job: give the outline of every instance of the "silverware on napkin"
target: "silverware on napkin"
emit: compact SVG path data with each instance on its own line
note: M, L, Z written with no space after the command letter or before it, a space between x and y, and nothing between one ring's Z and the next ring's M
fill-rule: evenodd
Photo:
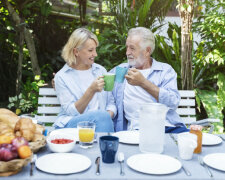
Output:
M35 163L37 159L37 155L35 154L34 153L31 161L30 164L30 176L33 176L33 171L35 164Z
M182 168L187 176L191 176L190 170L189 172L187 169L183 164L182 162L181 164ZM178 144L178 143L176 139L173 134L169 133L171 134L169 134L171 138L174 142L177 146ZM181 160L179 160L176 156L176 160L177 158L181 163Z
M198 159L198 160L200 164L201 165L205 168L207 172L210 177L213 177L213 175L209 168L204 162L201 156L199 154Z
M97 157L95 161L96 167L96 175L100 175L100 157Z
M121 176L125 175L124 168L124 153L123 152L119 152L118 155L118 160L120 164L120 175L123 175Z

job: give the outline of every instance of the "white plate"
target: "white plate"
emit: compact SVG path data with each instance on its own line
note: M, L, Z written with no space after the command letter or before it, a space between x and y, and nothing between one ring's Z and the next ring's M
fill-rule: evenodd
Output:
M223 140L219 137L215 135L206 133L203 133L202 145L216 145L221 143L222 141Z
M212 154L206 155L203 159L204 162L209 166L216 169L223 171L225 171L225 153L214 153Z
M76 128L61 128L63 129L58 129L51 132L50 135L50 136L55 135L53 136L57 135L66 134L73 135L75 140L78 141L79 141L78 129Z
M139 131L120 131L113 134L113 135L118 137L119 138L119 142L129 144L139 144Z
M127 163L129 167L135 170L143 173L159 175L162 174L168 174L173 173L177 171L181 168L181 162L176 159L172 157L166 155L158 154L138 154L132 156L127 159Z
M55 174L66 174L77 173L83 171L87 169L91 166L91 160L87 157L79 154L73 153L50 153L52 154L48 154L37 159L36 163L35 164L37 168L45 172Z

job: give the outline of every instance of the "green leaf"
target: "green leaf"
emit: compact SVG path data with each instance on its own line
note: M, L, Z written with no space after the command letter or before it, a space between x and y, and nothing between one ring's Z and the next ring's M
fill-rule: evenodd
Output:
M217 97L218 95L217 101L219 109L222 110L224 107L225 109L225 75L221 73L219 73L218 78L217 85L219 88L217 92Z
M221 110L218 108L217 103L217 95L215 91L202 90L198 90L198 95L201 100L202 103L206 111L209 118L214 118L221 119L222 121L223 117Z

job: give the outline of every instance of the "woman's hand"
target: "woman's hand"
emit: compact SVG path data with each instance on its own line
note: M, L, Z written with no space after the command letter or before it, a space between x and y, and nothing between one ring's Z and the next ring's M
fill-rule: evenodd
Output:
M91 91L95 93L96 92L101 92L105 84L104 81L103 76L98 77L95 81L94 79L93 83L89 86L91 87L89 87Z

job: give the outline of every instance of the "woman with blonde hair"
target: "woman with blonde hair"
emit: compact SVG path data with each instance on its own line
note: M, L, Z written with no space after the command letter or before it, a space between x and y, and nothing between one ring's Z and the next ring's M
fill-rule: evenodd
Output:
M96 123L96 131L101 132L110 132L114 131L113 127L113 123L111 118L116 114L116 107L114 104L113 99L107 101L107 92L103 91L104 84L103 75L107 72L105 68L98 64L94 63L94 58L97 56L96 49L99 43L96 36L91 32L84 28L79 28L74 31L71 35L67 42L62 51L62 56L66 63L62 69L56 73L54 80L55 84L56 93L61 105L61 110L56 121L53 126L56 128L72 128L77 127L77 123L84 121L88 121Z

